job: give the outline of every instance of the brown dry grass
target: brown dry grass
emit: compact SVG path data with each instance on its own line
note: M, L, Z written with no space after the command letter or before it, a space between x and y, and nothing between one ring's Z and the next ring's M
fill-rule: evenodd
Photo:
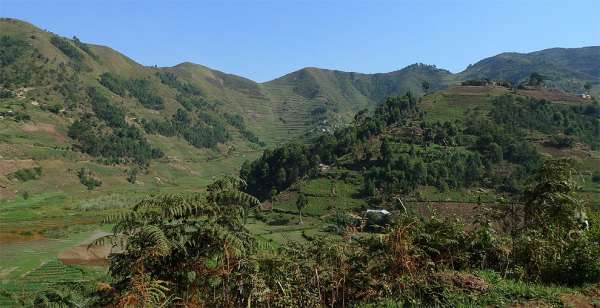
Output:
M525 89L523 90L518 90L517 93L518 95L534 97L534 98L550 100L551 101L559 101L580 103L589 102L589 100L581 98L575 95L568 93L562 91L557 89Z
M39 132L37 131L45 132L52 136L58 141L63 142L67 141L67 137L63 134L57 131L55 126L51 124L45 123L27 123L22 126L22 130L27 133L34 132Z

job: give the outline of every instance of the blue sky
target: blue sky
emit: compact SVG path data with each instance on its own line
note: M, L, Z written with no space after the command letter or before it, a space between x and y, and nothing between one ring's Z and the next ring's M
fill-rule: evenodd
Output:
M340 0L289 1L283 0L198 1L166 0L161 1L73 0L0 0L0 16L23 19L45 29L64 36L78 36L82 41L107 45L146 65L171 66L187 60L258 81L266 81L306 66L310 66L368 73L392 71L416 62L431 64L457 72L480 59L506 51L528 52L553 47L576 47L600 45L600 1L594 0L517 1L509 0L368 1Z

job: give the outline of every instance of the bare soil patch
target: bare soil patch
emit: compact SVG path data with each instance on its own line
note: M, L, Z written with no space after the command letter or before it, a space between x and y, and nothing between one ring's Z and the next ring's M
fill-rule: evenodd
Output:
M63 142L67 140L66 136L58 132L57 131L55 126L51 124L45 123L27 123L22 126L22 130L25 132L37 132L39 131L47 133L55 138L59 141Z
M0 160L0 176L5 176L16 171L21 169L32 168L38 165L36 163L34 160L30 159L25 159L27 160Z
M110 244L93 246L89 245L99 238L112 234L101 231L96 231L89 237L78 245L62 252L58 255L58 259L65 264L90 265L98 265L96 266L106 265L108 261L108 257L113 250Z
M453 94L464 94L462 95L471 94L476 94L481 95L490 93L492 91L508 92L508 89L504 87L496 86L455 86L448 89L447 92Z
M561 91L557 89L526 89L522 90L518 90L517 93L518 95L534 97L534 98L550 100L551 101L558 101L573 102L580 103L589 102L590 100L579 97L573 94L568 93Z
M575 157L581 159L587 159L592 156L590 150L589 146L584 145L579 143L570 148L558 148L547 146L542 143L540 146L543 153L549 154L554 157Z
M592 308L597 307L597 306L593 304L591 299L581 294L575 293L569 293L567 294L563 294L560 296L561 300L565 305L565 307L584 308Z

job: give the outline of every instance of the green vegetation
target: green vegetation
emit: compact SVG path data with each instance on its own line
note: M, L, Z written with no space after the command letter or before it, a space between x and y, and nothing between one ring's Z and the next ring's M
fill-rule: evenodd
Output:
M53 36L50 41L51 43L70 59L70 64L75 71L80 71L91 70L84 62L84 55L67 39L57 36Z
M301 178L317 171L318 163L318 159L311 155L307 146L299 144L289 144L275 150L266 150L260 159L251 163L245 162L240 173L242 178L248 182L248 191L252 194L263 200L270 196L273 190L282 191Z
M209 148L214 147L219 143L224 143L232 139L226 127L221 119L217 118L206 112L198 112L195 117L184 109L178 109L170 121L161 121L153 120L147 121L143 120L142 123L146 132L153 134L157 133L164 136L179 136L184 138L189 144L199 148Z
M72 39L73 43L80 49L86 53L95 60L97 61L100 59L99 58L91 49L88 45L80 41L78 37L74 36Z
M69 136L78 142L78 147L84 152L94 156L102 156L110 159L115 162L125 161L129 160L136 163L143 165L147 164L150 159L162 157L164 154L158 149L152 147L146 140L139 129L126 123L124 114L120 109L116 107L100 92L95 88L89 88L88 92L95 115L88 114L73 123L69 129Z
M451 306L572 305L566 297L593 303L598 281L600 168L598 102L574 93L598 94L596 48L544 51L527 55L506 54L480 62L456 75L429 65L417 64L386 74L362 74L307 68L262 84L187 62L170 68L145 67L108 48L61 37L19 21L1 18L0 53L0 161L0 306L38 306L50 302L74 306L142 305L146 300L168 305L211 306ZM56 260L58 254L114 227L116 240L126 234L135 240L123 244L124 252L110 257L110 277L101 274L106 268L66 265ZM239 173L248 185L228 177L211 186L215 179ZM260 207L252 197L238 192L242 189L263 201ZM573 158L574 164L551 158ZM106 215L113 224L101 224Z
M578 92L584 90L585 84L599 77L595 62L599 47L587 47L585 48L553 48L525 54L517 53L503 53L480 61L470 66L464 71L459 74L461 78L468 80L506 80L516 85L522 82L537 86L543 82L546 86L554 86L570 92Z
M150 109L159 110L164 109L164 100L162 97L155 95L150 81L146 79L135 79L127 80L108 72L102 74L100 77L100 83L107 88L116 94L122 96L129 94L134 97L145 107Z
M557 104L544 100L529 99L523 98L501 97L495 103L491 113L491 116L496 122L514 127L519 127L532 130L536 130L549 135L556 135L560 134L578 137L579 141L587 143L594 149L600 148L600 105L596 102L582 106L568 106ZM559 146L563 143L559 141Z
M177 90L184 95L195 96L202 96L203 94L202 90L198 87L193 84L189 83L185 83L180 81L175 74L168 72L157 72L157 75L162 83Z
M10 179L17 179L20 181L24 182L26 181L38 179L42 174L42 168L40 167L35 167L33 168L21 169L9 174L8 177Z
M87 187L88 190L92 190L97 187L102 185L102 181L98 179L93 175L91 171L85 168L81 168L77 173L78 178L79 176L80 183Z
M261 252L245 225L245 213L259 201L239 191L244 188L243 182L228 177L209 185L206 195L164 196L139 202L129 213L108 218L115 222L114 235L98 240L97 244L110 240L121 244L120 237L127 235L128 240L123 253L114 254L110 260L113 292L96 294L91 301L139 306L158 305L213 305L218 306L264 304L275 306L330 306L340 302L351 305L387 302L434 306L505 304L521 300L538 299L550 304L561 303L560 293L571 291L568 287L543 286L543 282L557 282L572 285L600 282L600 264L595 257L600 250L600 243L572 223L576 218L573 206L581 204L575 193L573 172L567 160L548 161L537 172L531 188L526 191L522 206L527 216L536 218L512 230L510 236L496 232L485 220L468 230L454 219L432 216L425 220L401 213L381 226L381 234L353 233L351 242L336 236L314 238L303 232L309 243L301 244L292 242L277 249ZM302 193L296 203L299 209L308 203ZM555 247L559 238L564 247ZM526 281L538 282L529 286ZM540 232L533 237L531 232Z
M8 88L29 83L32 80L34 73L39 70L31 71L16 69L16 68L22 65L30 68L33 66L27 61L26 56L33 53L33 48L24 41L10 36L2 35L0 39L0 85Z

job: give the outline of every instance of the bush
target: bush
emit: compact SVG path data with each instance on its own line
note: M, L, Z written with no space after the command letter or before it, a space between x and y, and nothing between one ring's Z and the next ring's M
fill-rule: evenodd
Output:
M138 169L134 168L130 169L129 169L127 173L127 181L132 184L135 184L137 179Z
M575 143L575 139L573 137L564 135L555 135L557 136L552 136L549 141L546 142L547 145L552 147L559 148L570 148Z
M548 281L563 283L570 285L579 285L585 283L595 283L600 282L600 244L591 240L586 234L574 240L568 242L563 256L555 266L548 266L548 272L544 275Z
M152 147L138 128L126 122L124 112L116 106L105 96L95 88L88 88L88 94L91 100L92 106L95 116L91 114L85 114L79 119L74 122L69 128L68 135L77 141L77 145L81 151L97 157L100 156L111 159L114 163L127 162L134 162L141 165L146 165L152 159L162 157L164 154L160 149Z
M87 187L88 190L92 190L97 187L102 185L102 182L94 176L90 170L86 168L81 168L78 172L77 174L79 178L81 184L82 184Z
M31 116L29 114L19 111L14 113L14 120L17 122L22 122L29 121L31 120Z
M46 107L47 110L54 114L58 114L62 108L63 107L59 104L51 104Z
M14 98L15 96L15 94L11 91L4 89L0 89L0 99L10 98Z
M24 182L26 181L38 179L42 174L42 168L40 167L33 167L35 168L21 169L16 171L8 175L9 179L17 179L20 181Z
M597 171L593 173L592 177L592 181L595 183L600 183L600 171Z
M83 201L77 206L78 210L85 211L98 211L110 209L120 209L130 207L134 205L139 202L142 198L142 196L134 195L113 194L109 195L103 195L96 198Z

